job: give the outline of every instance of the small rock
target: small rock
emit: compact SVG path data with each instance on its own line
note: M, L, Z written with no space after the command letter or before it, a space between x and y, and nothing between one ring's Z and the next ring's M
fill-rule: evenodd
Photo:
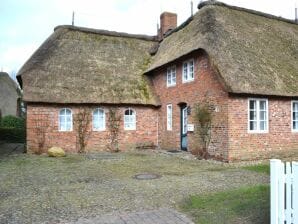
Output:
M48 155L51 157L61 157L65 156L65 153L63 149L59 147L51 147L48 151Z

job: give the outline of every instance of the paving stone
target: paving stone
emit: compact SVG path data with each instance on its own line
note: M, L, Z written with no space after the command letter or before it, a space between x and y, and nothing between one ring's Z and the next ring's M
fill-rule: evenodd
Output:
M193 222L184 215L172 209L164 208L160 208L162 209L137 212L127 213L113 214L109 214L88 219L83 218L76 221L71 224L87 224L91 223L96 224L193 224Z

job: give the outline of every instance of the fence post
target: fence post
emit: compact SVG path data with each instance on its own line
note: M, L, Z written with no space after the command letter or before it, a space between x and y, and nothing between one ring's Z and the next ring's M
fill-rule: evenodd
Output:
M293 224L298 224L298 162L292 162L292 169L293 185L292 184L293 188L292 190L293 194L292 196L293 202L293 220L292 218Z
M291 224L292 216L292 171L291 167L290 162L286 162L285 177L286 189L285 189L286 194L285 196L286 202L285 219L287 223L287 224Z
M281 161L276 159L271 159L270 162L270 186L271 204L270 208L271 208L270 216L271 224L278 224L278 213L279 215L278 206L278 185L278 181L280 174Z

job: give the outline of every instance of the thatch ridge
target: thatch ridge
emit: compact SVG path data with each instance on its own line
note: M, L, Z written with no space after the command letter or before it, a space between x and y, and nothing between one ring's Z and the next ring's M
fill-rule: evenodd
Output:
M97 34L109 36L120 37L134 38L144 40L153 41L157 41L157 36L152 36L140 34L128 34L130 33L112 31L100 29L95 29L91 28L83 27L68 25L61 25L56 27L55 26L54 31L55 31L59 29L67 29L71 30Z
M266 95L293 96L298 96L298 26L293 22L275 17L264 16L263 14L252 13L251 10L241 10L237 7L231 7L218 2L212 3L208 2L204 2L205 5L190 19L186 25L179 27L161 41L159 48L153 59L151 64L146 73L147 74L158 68L166 65L197 50L202 49L206 51L221 77L228 92Z
M236 6L231 5L218 1L214 0L210 0L208 1L204 1L199 3L197 7L199 9L201 9L206 6L213 5L225 7L232 9L249 13L254 14L260 16L262 16L266 18L278 20L285 22L298 25L294 20L287 19L279 16L277 16L259 11Z

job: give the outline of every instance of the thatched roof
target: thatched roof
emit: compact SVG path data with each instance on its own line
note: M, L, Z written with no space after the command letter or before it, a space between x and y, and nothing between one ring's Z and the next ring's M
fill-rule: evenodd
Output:
M170 62L174 61L178 58L199 49L204 49L209 55L213 63L217 68L221 76L227 91L234 93L286 96L298 96L298 25L292 21L266 14L241 8L230 6L215 1L209 1L200 4L198 12L184 24L174 30L161 42L158 50L147 72L147 73Z
M2 116L11 115L16 115L17 109L17 102L18 98L21 98L21 92L16 83L13 79L11 79L9 75L5 72L0 72L0 109Z
M31 102L62 103L74 103L131 104L160 105L154 94L149 79L143 75L144 71L148 68L151 58L150 52L157 43L154 37L121 33L70 26L58 26L55 31L40 47L25 64L18 73L18 81L21 77L24 93L24 101Z

